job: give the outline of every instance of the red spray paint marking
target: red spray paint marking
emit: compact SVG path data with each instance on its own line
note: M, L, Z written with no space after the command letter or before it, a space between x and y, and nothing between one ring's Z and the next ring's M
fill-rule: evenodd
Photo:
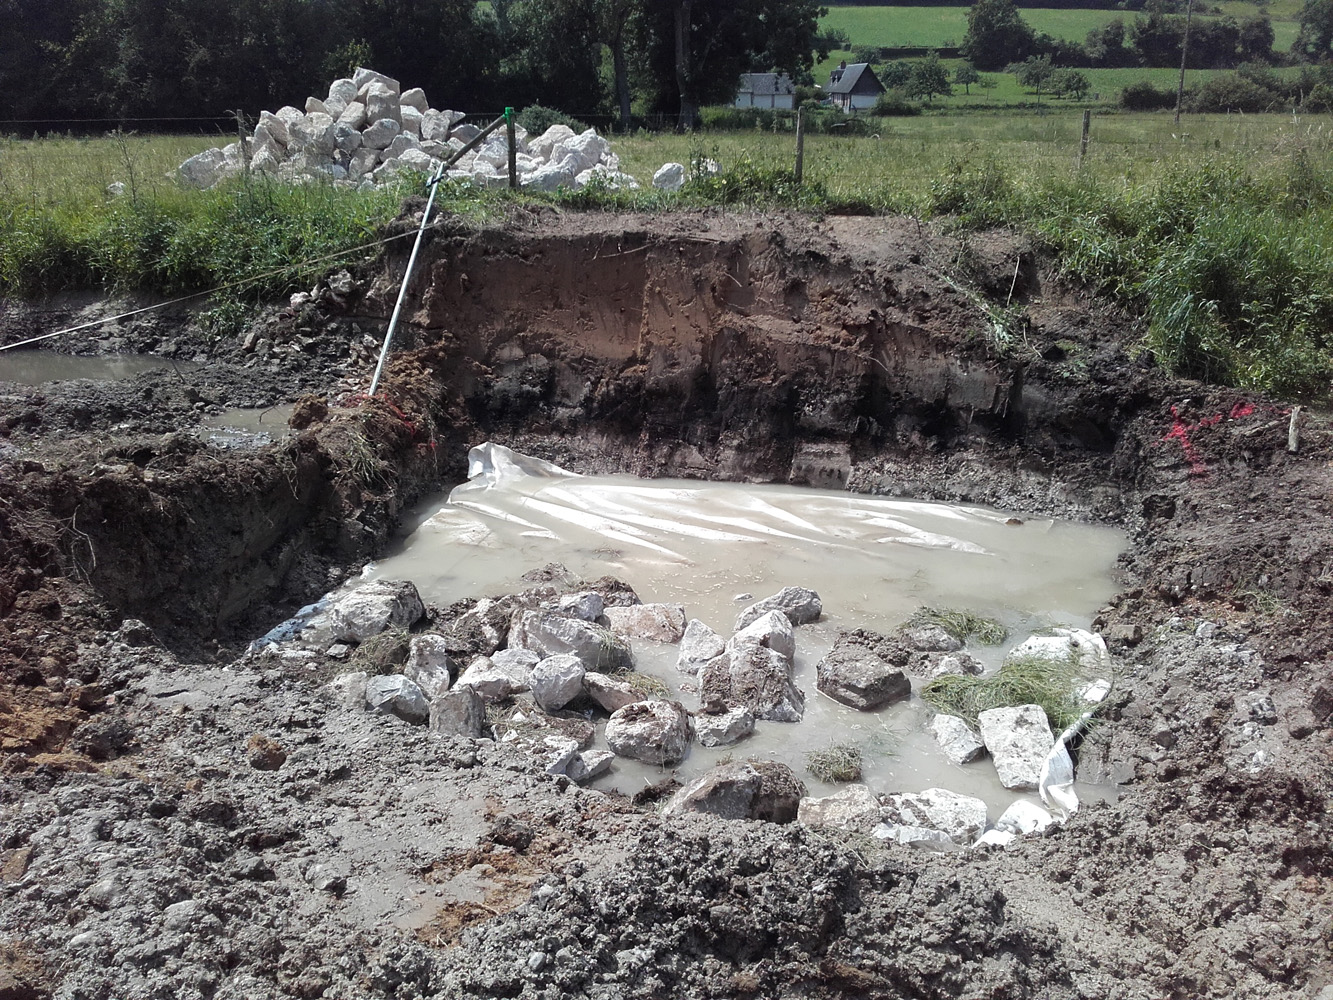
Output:
M1173 425L1162 441L1178 440L1186 459L1190 465L1190 475L1202 477L1208 474L1207 467L1199 455L1190 436L1191 430L1216 426L1225 420L1237 420L1251 415L1258 411L1250 402L1236 402L1228 413L1219 413L1201 419L1191 427L1182 420L1176 407L1171 407Z

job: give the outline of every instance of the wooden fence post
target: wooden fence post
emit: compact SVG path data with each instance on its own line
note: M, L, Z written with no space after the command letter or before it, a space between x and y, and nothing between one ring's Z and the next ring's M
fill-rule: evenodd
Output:
M507 128L508 148L508 182L510 190L516 190L518 186L516 163L516 134L513 107L506 107L505 116Z
M798 107L796 115L796 153L794 177L795 181L798 186L803 182L804 134L803 110Z
M1086 156L1089 143L1090 127L1090 110L1083 110L1081 139L1078 163L1080 170Z

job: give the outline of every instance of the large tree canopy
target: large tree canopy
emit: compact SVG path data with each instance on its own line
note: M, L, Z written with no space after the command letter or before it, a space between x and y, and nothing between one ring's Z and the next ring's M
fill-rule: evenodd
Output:
M1034 52L1036 39L1033 30L1021 17L1012 0L976 0L968 12L968 27L960 53L980 70L998 70L1011 63L1020 62Z

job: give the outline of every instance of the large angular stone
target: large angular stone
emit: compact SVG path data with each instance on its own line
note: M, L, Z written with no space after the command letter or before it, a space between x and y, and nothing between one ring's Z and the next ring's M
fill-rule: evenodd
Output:
M546 611L519 611L514 617L509 636L509 646L531 649L542 657L560 654L571 654L579 657L587 670L615 673L633 669L633 658L628 643L608 630L587 622Z
M478 738L483 734L485 723L485 701L475 688L469 686L454 689L432 700L430 706L430 730L445 735Z
M795 656L795 636L790 621L783 613L776 611L769 611L754 620L749 624L735 633L728 645L740 642L755 641L779 653L790 661Z
M351 101L338 116L338 124L343 125L358 131L365 128L367 121L365 105L357 101Z
M585 669L578 657L566 653L544 658L531 669L530 684L533 698L543 711L555 712L583 693Z
M653 764L672 764L684 758L692 733L692 726L689 714L679 703L660 700L651 700L630 705L615 712L608 722L605 735L608 745L615 754Z
M409 106L401 106L400 111L400 120L404 135L409 135L419 139L422 116L421 112Z
M453 125L463 117L453 111L426 110L422 115L419 129L420 137L425 140L448 142Z
M335 120L326 113L316 111L289 125L291 140L290 145L294 151L317 156L331 156L336 147Z
M662 811L667 815L690 812L705 813L727 819L756 819L786 824L796 819L799 804L806 789L787 765L774 762L749 761L715 767L679 791Z
M685 630L685 612L681 605L654 603L605 608L604 613L613 631L631 638L664 643L675 643L681 640Z
M691 619L687 624L681 640L677 664L677 668L685 673L694 675L707 663L722 654L725 649L725 640L701 620Z
M282 118L267 111L261 111L259 118L259 127L263 127L281 146L286 147L290 141L290 136L287 123Z
M540 137L530 140L528 144L530 153L544 160L550 160L552 151L557 144L573 138L576 133L568 126L561 124L551 125Z
M381 83L397 96L401 91L401 87L398 81L374 70L362 67L358 67L353 73L352 79L358 93L372 83Z
M321 99L312 96L307 98L305 105L305 111L307 115L316 113L323 114L328 114L325 104Z
M947 675L970 676L980 676L984 671L984 664L964 651L948 652L937 652L916 652L912 654L906 669L911 674L929 679Z
M548 164L533 172L525 175L521 179L521 186L535 190L547 192L553 192L561 188L573 189L574 185L575 173L568 168L560 165Z
M744 707L738 707L717 715L701 714L695 718L696 739L703 746L711 747L731 745L751 734L756 726L753 711Z
M384 120L392 120L401 125L401 112L398 94L383 83L374 82L358 91L357 99L365 104L367 119L373 122Z
M334 143L335 149L350 155L360 149L363 144L363 138L360 132L348 125L337 121L334 126Z
M556 608L563 614L590 622L596 622L598 618L602 616L604 608L604 601L601 595L594 591L584 591L572 594L561 595Z
M385 150L401 132L401 124L396 120L390 119L373 120L373 124L362 132L363 145L368 148Z
M335 119L339 118L348 105L355 101L357 90L356 84L350 78L342 78L333 81L329 88L328 94L324 100L325 111Z
M476 657L454 684L455 690L459 688L473 688L487 702L499 701L529 690L528 669L509 668L495 662L489 657Z
M948 653L957 651L963 648L963 642L941 627L933 624L928 624L901 629L902 640L912 649L921 652L939 652Z
M655 172L652 181L653 187L663 191L672 192L680 191L684 184L687 170L683 164L675 162L665 164Z
M985 754L985 745L979 737L963 719L948 715L938 715L931 721L930 731L948 758L955 764L962 765L976 760Z
M611 676L596 672L586 672L583 676L583 688L590 698L606 711L611 714L628 705L643 701L651 700L652 696L636 692L630 684L621 678Z
M199 189L209 189L221 179L226 158L221 148L212 148L189 158L178 167L178 175L184 185Z
M327 613L333 641L360 643L390 628L408 628L424 615L424 607L414 584L409 581L378 580L365 585L340 599Z
M400 100L400 104L405 108L409 107L423 114L430 108L424 92L421 88L412 88L401 93Z
M817 689L842 703L866 711L909 698L911 694L911 683L902 670L880 657L872 646L863 644L841 635L832 650L817 664Z
M450 687L452 673L456 668L448 652L448 644L444 637L437 634L424 634L411 637L409 651L403 672L405 676L416 682L428 699L433 699L446 692Z
M1054 744L1054 738L1044 711L1039 705L1024 705L983 711L979 715L980 735L995 764L1002 784L1009 789L1037 789L1043 763Z
M806 588L798 587L784 587L779 593L752 604L741 612L736 619L734 627L735 631L741 631L764 615L772 611L781 611L793 626L815 622L822 613L822 603L817 593Z
M348 175L352 180L357 180L372 172L378 164L380 157L380 151L375 149L362 147L351 154L347 165ZM497 634L496 643L488 650L478 649L477 652L486 652L493 651L498 645L500 640Z
M417 684L400 673L371 677L366 681L365 700L368 710L386 714L392 714L415 725L425 724L430 716L430 704Z
M819 798L805 798L801 800L797 818L798 822L813 826L828 826L868 833L881 821L882 809L878 796L863 784L849 784L835 794Z
M933 788L917 793L906 793L887 796L884 802L883 813L884 822L891 825L939 830L958 845L969 845L980 835L987 825L987 806L981 799L956 793L946 789Z
M1044 659L1059 663L1071 661L1090 677L1095 677L1109 670L1110 658L1104 639L1100 636L1083 630L1059 627L1052 630L1053 634L1048 636L1032 636L1011 650L1005 657L1005 662L1030 658Z
M404 153L410 150L420 150L420 142L415 136L400 132L393 140L384 152L384 158L401 158Z
M1041 832L1056 822L1050 812L1033 802L1021 799L1012 803L997 820L995 826L997 830L1017 835L1023 835L1036 832Z
M789 622L780 612L770 612L736 635L727 643L724 653L704 666L699 673L701 705L706 713L719 714L730 708L743 707L750 709L759 720L799 722L804 713L804 696L792 680L794 639Z
M583 750L567 765L565 773L570 779L578 783L582 784L595 779L609 770L615 758L615 754L608 751L598 750Z
M289 133L293 123L300 120L305 117L305 112L293 106L284 106L273 114L278 119L283 122ZM266 120L261 113L261 122Z

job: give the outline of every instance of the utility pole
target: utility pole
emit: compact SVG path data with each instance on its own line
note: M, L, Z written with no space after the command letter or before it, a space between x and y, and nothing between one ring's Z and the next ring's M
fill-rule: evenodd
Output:
M1183 93L1192 15L1192 0L1187 0L1187 15L1182 50L1182 56L1177 93L1174 117L1174 124L1179 125L1183 100Z

